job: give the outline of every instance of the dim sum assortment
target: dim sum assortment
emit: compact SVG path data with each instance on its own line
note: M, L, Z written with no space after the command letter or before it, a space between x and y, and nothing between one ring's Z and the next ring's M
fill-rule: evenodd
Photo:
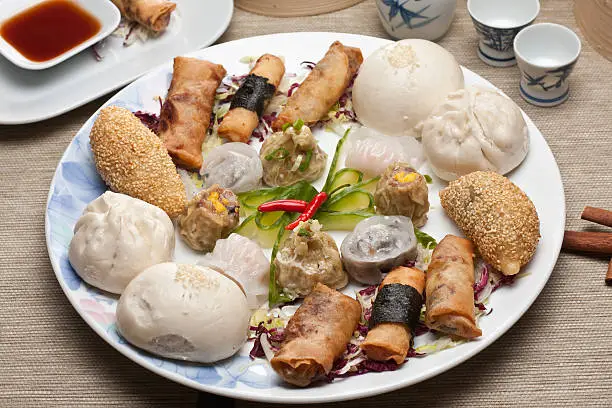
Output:
M381 284L373 305L372 313L369 323L369 330L361 348L369 358L378 361L385 361L392 360L398 364L402 364L405 360L412 342L416 326L419 320L423 301L423 293L425 285L425 274L419 269L400 266L389 272Z
M202 165L202 144L206 136L214 103L216 91L226 73L223 66L199 59L182 57L175 57L174 62L174 68L172 80L167 96L161 109L159 125L159 136L163 140L168 152L178 166L188 169L199 170Z
M317 63L312 71L295 92L290 97L277 118L273 123L274 130L281 130L284 125L293 123L300 119L307 125L314 124L326 115L329 110L340 98L357 72L363 60L360 48L348 47L337 41L331 45L323 58Z
M428 190L427 184L424 176L420 174L406 163L396 162L388 167L381 177L376 187L374 198L377 212L386 215L402 215L411 218L415 227L419 228L426 224L429 209Z
M440 201L445 211L476 246L483 259L506 275L514 275L534 256L540 236L538 214L533 203L521 189L505 177L497 173L480 171L468 174L451 183L444 189L440 191Z
M208 252L212 250L219 239L227 238L233 229L238 225L239 217L239 204L234 193L217 185L213 185L209 188L201 191L189 201L185 212L179 216L177 225L179 234L188 245L195 250Z
M427 270L426 293L426 308L425 321L428 327L455 336L467 338L473 338L481 336L482 332L476 325L474 301L474 265L473 261L474 251L472 243L468 240L451 235L447 235L444 239L440 241L433 252L431 261Z
M484 335L478 324L493 286L508 282L533 258L540 238L538 213L530 198L508 178L491 171L476 171L463 175L444 141L452 136L451 118L425 115L437 105L436 113L450 109L444 102L464 93L461 69L443 48L419 41L405 41L380 48L363 65L361 50L335 41L302 82L285 89L279 85L286 76L284 58L267 53L253 59L247 75L227 75L225 68L214 62L184 57L174 58L172 79L153 133L129 110L114 106L102 108L89 134L95 167L110 190L89 203L75 225L68 258L75 271L86 283L121 296L116 311L117 329L129 344L163 357L209 364L242 352L248 336L263 350L273 370L286 382L301 388L322 380L400 368L411 356L427 354L418 348L421 334L444 339L447 348ZM480 99L469 102L480 110L474 113L496 141L515 140L514 152L502 154L508 172L525 158L528 141L520 110L500 95L479 91ZM447 153L432 169L443 179L460 177L439 192L442 209L467 237L447 235L439 242L419 229L426 225L430 211L430 177L424 174L426 159L416 133L421 132L429 159L433 148ZM159 32L165 29L175 4L164 0L113 0L128 18ZM316 137L323 127L342 134L331 162ZM441 88L424 80L431 74L419 62L440 64L432 71L450 74ZM360 126L351 107L351 84L356 77L359 111L370 127ZM279 318L277 305L295 300L294 314ZM193 264L179 263L174 254L175 247L189 252ZM384 106L371 106L369 95L380 99L379 89L389 90ZM340 292L351 280L362 287L354 296ZM503 126L494 125L496 111L504 113ZM336 231L348 231L338 248ZM489 100L497 101L495 111L485 107ZM407 91L414 98L398 102ZM410 91L397 86L411 83ZM270 257L261 248L273 248ZM401 104L405 117L397 117ZM321 179L329 165L327 180Z
M347 235L341 245L342 258L345 268L352 277L359 282L367 284L378 284L382 279L382 274L389 271L393 268L415 260L417 256L417 243L412 222L409 217L399 216L373 216L359 223L352 232Z
M316 285L290 320L285 330L285 338L279 350L271 361L272 368L286 381L291 384L303 387L330 372L334 362L344 351L359 321L361 310L360 304L354 299L330 288L321 283Z
M124 194L143 200L164 210L171 218L175 218L182 213L186 205L186 195L185 188L167 151L160 139L146 127L128 109L112 106L102 108L93 126L90 135L91 148L96 168L101 177L112 191Z
M170 21L171 15L176 7L176 3L165 0L111 0L120 11L123 17L131 21L135 21L154 32L160 32L166 29Z
M273 262L276 268L276 275L279 285L283 288L299 297L307 296L319 282L335 289L343 288L348 282L348 277L342 266L340 255L335 240L327 233L321 230L321 226L316 220L301 223L281 245Z
M261 146L260 157L263 168L263 179L266 184L272 186L285 186L293 184L301 180L314 181L321 177L326 165L327 155L319 146L308 126L291 126L286 129L269 135Z
M201 172L203 176L205 187L210 187L215 184L230 190L235 193L240 193L256 189L260 186L263 175L263 170L262 163L256 150L245 143L233 142L220 145L211 150L208 155Z
M253 131L258 125L264 110L276 91L285 72L284 62L278 57L270 54L265 54L259 58L232 99L229 112L224 117L218 131L219 135L231 141L247 143Z

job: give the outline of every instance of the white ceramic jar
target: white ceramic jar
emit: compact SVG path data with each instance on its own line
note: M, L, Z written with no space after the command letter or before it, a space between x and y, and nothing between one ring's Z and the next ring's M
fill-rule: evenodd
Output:
M376 4L378 9L380 19L385 29L389 35L395 39L418 38L434 41L440 38L448 31L453 19L456 7L456 0L376 0Z

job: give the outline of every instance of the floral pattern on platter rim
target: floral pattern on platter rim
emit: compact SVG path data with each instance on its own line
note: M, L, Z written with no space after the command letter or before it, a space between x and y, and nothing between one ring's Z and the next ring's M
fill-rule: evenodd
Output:
M305 390L284 386L263 358L252 362L244 348L238 355L214 364L205 365L158 358L126 343L116 331L114 320L117 297L96 289L82 282L70 265L67 255L73 227L86 205L107 189L95 170L88 139L97 112L84 124L66 150L55 172L48 197L45 224L48 251L55 274L68 299L76 310L97 334L124 355L149 370L179 383L201 390L227 396L267 402L296 403L335 401L366 397L401 388L430 378L470 358L492 343L512 326L535 300L547 281L558 256L563 234L565 213L562 183L554 158L543 137L529 118L525 116L531 135L531 149L525 161L511 176L530 196L541 214L541 231L548 239L541 242L538 252L528 268L535 271L516 284L522 295L518 299L513 291L502 291L492 300L497 312L483 322L484 338L419 360L410 361L397 371L353 377ZM249 38L222 44L194 52L191 56L223 62L230 74L246 68L238 62L246 54L274 52L284 56L288 67L306 59L315 59L335 40L362 48L365 57L390 40L349 34L329 33L290 33ZM118 105L133 111L157 112L159 108L157 97L169 86L172 65L169 61L111 97L105 105ZM459 233L449 220L433 211L426 232L438 238L447 233ZM465 84L492 87L486 80L464 68ZM327 152L335 147L336 138L320 138ZM536 184L529 173L536 167L541 171ZM433 189L429 199L435 204L439 201ZM290 46L297 42L309 45L301 49ZM435 180L431 188L439 189L442 185Z

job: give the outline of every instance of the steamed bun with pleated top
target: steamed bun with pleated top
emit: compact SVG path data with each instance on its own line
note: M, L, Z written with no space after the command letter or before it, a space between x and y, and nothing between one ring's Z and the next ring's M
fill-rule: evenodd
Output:
M114 293L121 293L131 280L146 268L155 264L172 260L175 243L174 226L168 215L161 209L144 201L122 194L108 191L88 204L75 226L74 234L69 247L69 261L79 276L86 282L103 290Z
M416 136L414 127L428 116L432 109L450 93L464 87L464 79L462 71L452 54L433 42L419 39L406 39L381 47L365 59L355 80L352 92L352 102L359 121L368 127L390 136Z
M238 284L222 273L207 267L169 262L153 266L145 270L131 282L121 296L116 310L117 328L121 334L127 341L135 346L163 357L205 363L213 362L229 357L237 352L246 341L249 326L250 314L246 297Z
M465 89L450 93L441 104L434 108L430 115L419 127L422 139L423 150L435 174L442 179L449 181L475 171L493 171L500 174L506 174L519 165L525 159L529 146L529 135L527 125L518 106L509 98L494 90L480 87L469 87Z

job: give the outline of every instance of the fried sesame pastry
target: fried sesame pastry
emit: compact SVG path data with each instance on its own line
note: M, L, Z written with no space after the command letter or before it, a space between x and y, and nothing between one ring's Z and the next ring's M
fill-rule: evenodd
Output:
M137 198L159 207L163 210L173 219L184 211L187 202L185 188L169 155L161 140L141 123L139 119L126 109L115 106L110 106L101 110L91 130L90 139L95 164L99 174L111 190Z
M442 205L448 215L462 230L467 237L475 244L483 259L506 275L515 275L533 257L540 237L538 216L534 205L524 192L507 178L497 173L485 171L478 171L466 175L452 182L439 193Z

